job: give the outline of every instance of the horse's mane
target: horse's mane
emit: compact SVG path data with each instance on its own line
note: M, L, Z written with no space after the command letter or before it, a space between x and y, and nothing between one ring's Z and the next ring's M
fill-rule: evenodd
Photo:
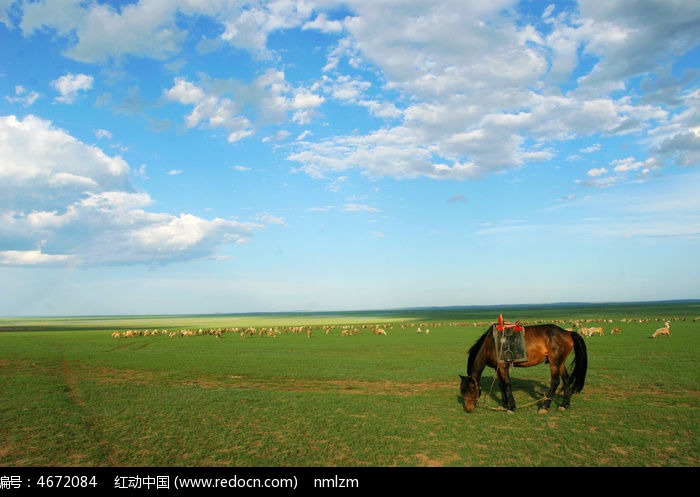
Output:
M473 368L474 363L477 355L481 349L486 337L491 330L492 327L489 327L482 335L472 346L469 350L468 355L467 372L467 376L471 375Z

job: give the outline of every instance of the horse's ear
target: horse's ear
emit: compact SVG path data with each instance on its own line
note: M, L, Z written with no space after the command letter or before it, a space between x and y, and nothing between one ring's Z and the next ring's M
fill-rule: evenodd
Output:
M460 374L459 375L460 379L464 380L464 379L468 378L467 377Z

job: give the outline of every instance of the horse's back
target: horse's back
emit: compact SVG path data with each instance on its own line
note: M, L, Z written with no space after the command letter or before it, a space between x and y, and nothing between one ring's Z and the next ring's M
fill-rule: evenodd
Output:
M542 362L548 358L551 360L553 355L563 353L564 357L568 355L574 347L573 332L565 329L555 324L535 324L535 325L525 325L525 338L527 345L529 362L536 364Z
M537 324L533 325L528 325L524 326L526 339L529 337L535 340L563 340L573 342L572 334L574 332L561 327L555 324Z

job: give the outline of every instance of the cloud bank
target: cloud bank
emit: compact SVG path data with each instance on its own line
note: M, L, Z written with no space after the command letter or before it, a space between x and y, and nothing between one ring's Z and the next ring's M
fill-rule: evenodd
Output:
M176 215L147 211L152 201L148 193L135 191L129 179L130 167L119 156L109 156L98 148L81 142L66 132L35 116L29 115L22 120L11 114L0 118L0 247L0 265L104 265L142 263L154 264L214 256L218 247L226 244L247 242L264 225L216 218L208 220L189 214Z

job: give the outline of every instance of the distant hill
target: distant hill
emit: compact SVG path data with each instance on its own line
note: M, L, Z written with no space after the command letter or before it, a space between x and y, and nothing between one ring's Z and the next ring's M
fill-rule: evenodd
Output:
M507 320L567 317L574 315L581 317L598 317L602 314L622 317L671 315L682 309L687 313L689 307L697 307L700 315L700 299L680 299L676 300L598 303L584 302L563 302L540 304L465 305L449 306L433 306L341 311L321 311L257 312L234 315L277 316L275 317L294 316L334 317L343 316L362 318L369 317L400 317L419 320L455 320L459 319L482 320L495 320L500 313Z

